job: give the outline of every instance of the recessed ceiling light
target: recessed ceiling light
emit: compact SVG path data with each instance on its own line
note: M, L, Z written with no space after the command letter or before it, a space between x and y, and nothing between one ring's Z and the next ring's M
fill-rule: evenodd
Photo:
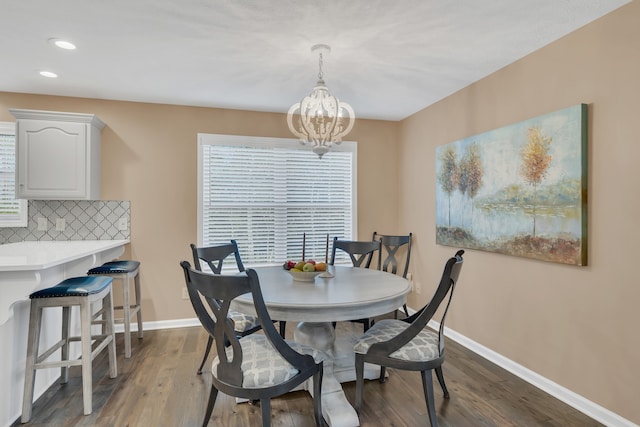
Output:
M60 48L68 50L72 50L76 49L76 46L72 43L68 41L54 38L50 38L52 39L49 39L49 42Z
M42 76L50 78L57 78L58 76L57 74L49 71L41 71L38 73Z

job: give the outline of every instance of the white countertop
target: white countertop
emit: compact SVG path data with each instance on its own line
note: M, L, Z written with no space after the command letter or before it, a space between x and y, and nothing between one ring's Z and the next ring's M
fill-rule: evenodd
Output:
M0 272L5 271L14 271L41 270L99 252L127 244L130 240L81 240L77 241L25 241L0 245Z

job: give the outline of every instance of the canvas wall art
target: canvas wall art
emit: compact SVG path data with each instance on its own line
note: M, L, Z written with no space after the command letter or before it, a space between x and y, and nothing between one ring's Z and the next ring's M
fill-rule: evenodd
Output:
M483 250L505 254L574 265L587 265L587 162L586 103L571 107L450 143L436 148L436 244Z

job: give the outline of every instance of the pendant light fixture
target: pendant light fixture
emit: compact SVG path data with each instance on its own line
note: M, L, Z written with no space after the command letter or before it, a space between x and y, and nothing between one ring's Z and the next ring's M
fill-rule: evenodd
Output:
M330 150L333 144L340 144L343 137L351 131L355 122L355 115L352 107L348 104L331 95L324 81L322 68L323 64L323 53L330 53L330 46L323 44L319 44L312 47L310 51L319 53L319 66L318 81L312 92L290 108L287 115L287 121L290 131L298 138L302 144L311 144L313 152L317 154L320 158Z

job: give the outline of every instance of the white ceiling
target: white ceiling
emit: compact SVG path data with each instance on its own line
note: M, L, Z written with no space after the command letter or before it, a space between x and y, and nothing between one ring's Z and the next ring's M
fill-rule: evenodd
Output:
M324 76L331 93L353 106L358 118L400 120L414 113L617 8L631 0L218 0L0 0L0 91L43 94L277 112L284 112L310 92L317 80L318 57L309 50L313 44L330 44L332 52L324 58ZM62 51L47 41L51 38L67 39L78 45L75 51ZM37 75L44 68L60 75L51 80Z

